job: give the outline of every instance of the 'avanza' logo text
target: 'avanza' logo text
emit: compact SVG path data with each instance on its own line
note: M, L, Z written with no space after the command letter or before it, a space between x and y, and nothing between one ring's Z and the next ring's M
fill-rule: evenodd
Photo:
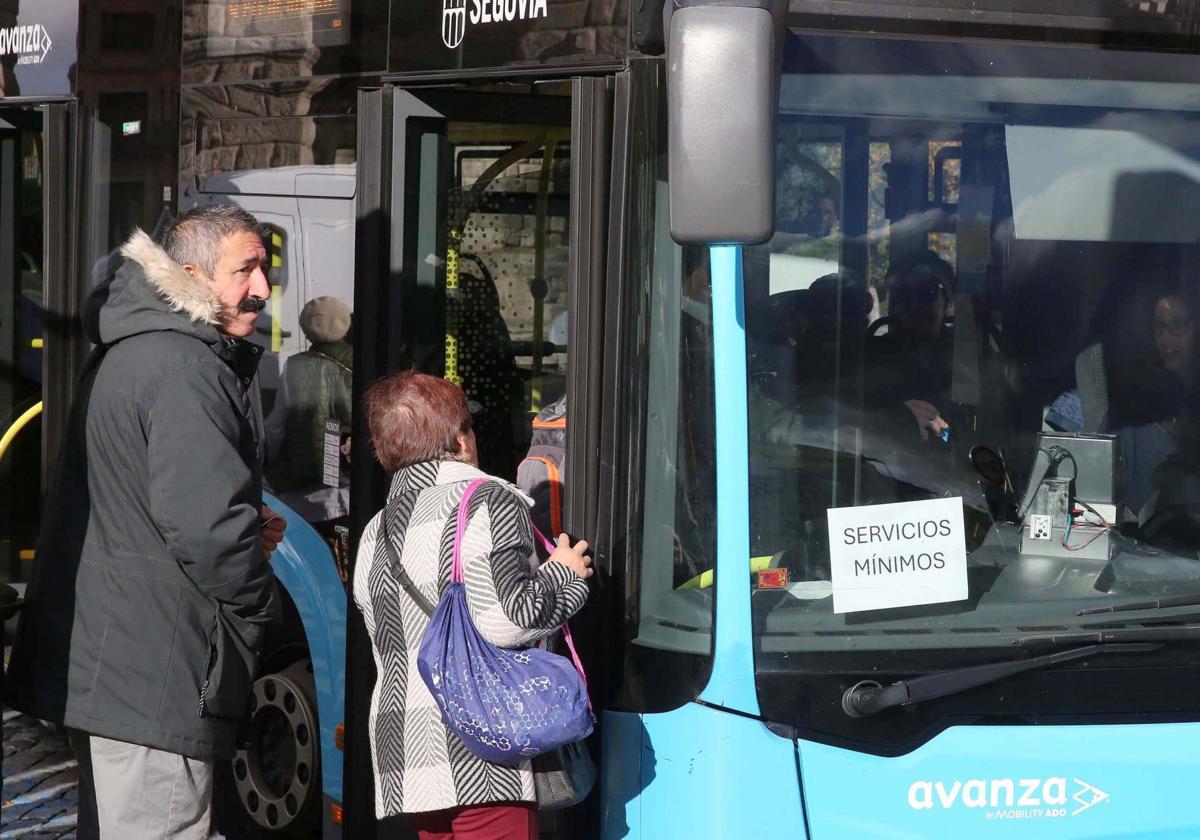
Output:
M1069 812L1069 816L1074 816L1109 798L1108 794L1077 778L1071 778L1074 788L1068 797L1069 784L1066 776L1015 780L1010 778L958 780L951 782L916 781L911 784L908 793L908 803L914 810L929 810L939 806L943 809L962 807L974 809L1021 809L1016 811L999 811L987 814L989 819L1020 819L1063 816L1068 816L1067 805L1071 800L1079 806Z
M40 24L7 27L0 29L0 56L15 54L19 56L17 64L37 64L43 61L51 48L52 42L46 29Z

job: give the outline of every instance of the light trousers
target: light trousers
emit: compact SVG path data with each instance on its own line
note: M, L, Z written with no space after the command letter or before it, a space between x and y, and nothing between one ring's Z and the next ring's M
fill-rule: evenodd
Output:
M79 813L77 835L80 840L208 840L212 817L212 763L138 745L104 738L72 730L69 737L80 768Z

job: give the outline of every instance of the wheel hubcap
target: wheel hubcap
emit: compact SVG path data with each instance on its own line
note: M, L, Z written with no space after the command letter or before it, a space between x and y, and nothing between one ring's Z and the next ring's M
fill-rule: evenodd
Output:
M234 782L240 799L247 812L258 825L273 830L283 829L295 821L308 797L315 776L317 726L310 701L303 687L286 672L264 675L255 682L251 702L250 738L238 748L232 763Z

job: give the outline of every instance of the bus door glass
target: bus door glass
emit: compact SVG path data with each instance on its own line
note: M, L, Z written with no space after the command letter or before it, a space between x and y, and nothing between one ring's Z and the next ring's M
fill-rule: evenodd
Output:
M571 172L571 110L570 83L449 90L395 91L397 128L393 136L393 167L403 161L403 184L397 184L388 231L393 251L402 250L402 260L391 280L392 291L404 300L394 316L376 324L383 354L372 374L381 375L410 365L460 384L469 399L483 470L512 481L528 450L536 418L566 395L568 316L568 230ZM398 122L408 106L411 118Z
M379 303L359 307L378 312L366 344L375 352L370 378L412 365L461 384L473 409L482 469L511 480L529 449L531 435L566 415L568 434L581 433L582 408L571 414L559 401L568 390L566 342L576 315L567 308L581 293L569 287L572 162L571 145L595 139L571 137L571 87L538 85L478 89L393 91L391 209L366 236L390 241L392 272ZM607 345L604 377L620 379L604 397L601 442L619 473L608 481L630 489L613 516L621 523L606 557L625 586L625 646L618 655L610 613L599 628L611 655L624 663L613 692L617 707L640 710L671 709L697 696L709 672L714 582L712 362L708 252L701 248L682 249L669 240L666 194L665 106L660 68L648 61L616 81L616 109L628 109L613 129L632 177L621 223L622 253L609 252L609 268L602 279L605 305L619 283L631 289L604 325L596 316L587 345ZM567 491L581 491L583 465L568 464ZM820 148L836 161L836 146L822 139Z
M442 358L444 376L462 385L472 404L477 435L481 440L481 465L488 471L511 477L527 446L533 417L565 394L567 315L567 218L570 175L569 127L561 126L509 127L454 123L447 127L450 176L446 196L445 237L446 338Z
M43 320L43 202L45 167L45 148L42 115L37 109L0 109L0 582L20 583L26 581L34 561L41 495L42 439L41 431Z

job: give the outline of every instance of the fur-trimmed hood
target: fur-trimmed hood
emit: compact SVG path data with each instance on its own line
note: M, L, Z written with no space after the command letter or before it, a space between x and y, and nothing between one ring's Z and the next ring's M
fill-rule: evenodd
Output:
M124 260L115 272L103 281L92 291L85 309L84 325L91 341L100 344L110 344L133 335L147 332L169 330L190 334L209 343L218 341L221 310L217 297L207 284L189 274L143 231L137 228L120 250Z

